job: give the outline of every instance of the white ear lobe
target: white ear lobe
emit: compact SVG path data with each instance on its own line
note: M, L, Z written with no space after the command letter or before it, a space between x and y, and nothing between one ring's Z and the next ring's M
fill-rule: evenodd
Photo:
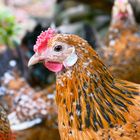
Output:
M64 60L63 63L64 67L68 67L72 66L77 62L78 58L78 57L75 52L75 48L73 48L71 55Z

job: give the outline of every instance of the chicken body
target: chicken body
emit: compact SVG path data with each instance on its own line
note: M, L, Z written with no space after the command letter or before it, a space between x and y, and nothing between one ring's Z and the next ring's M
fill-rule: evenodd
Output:
M58 115L59 129L60 135L62 140L109 140L107 139L116 140L138 140L140 137L140 85L125 81L121 80L114 79L100 59L96 53L89 45L86 41L75 35L57 34L51 34L50 36L50 31L42 33L43 36L49 34L49 39L45 43L40 41L35 51L35 55L30 59L29 64L30 65L37 63L40 61L44 61L45 67L53 71L57 71L56 74L56 91L57 89L56 97L56 101L58 108ZM42 43L41 48L39 45Z
M139 83L140 83L140 30L134 18L134 17L131 5L129 4L127 0L122 0L122 3L117 0L116 0L113 8L112 19L108 34L104 42L106 47L103 47L99 52L100 56L101 56L103 61L108 67L112 74L116 77L134 82Z

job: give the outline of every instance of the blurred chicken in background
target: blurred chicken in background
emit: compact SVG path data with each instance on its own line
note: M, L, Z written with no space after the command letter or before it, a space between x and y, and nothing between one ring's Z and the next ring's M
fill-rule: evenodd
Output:
M106 39L105 37L104 46L99 52L99 53L102 58L102 59L114 76L123 79L135 82L140 83L140 30L137 23L136 23L132 8L128 0L115 0L114 5L112 11L112 18L108 33Z
M29 86L29 85L25 80L24 78L19 75L17 71L16 72L12 71L10 71L5 73L3 77L1 79L1 87L0 89L1 93L0 104L4 107L8 114L8 118L10 122L10 125L12 130L16 135L17 140L44 140L45 138L49 138L46 140L59 140L59 135L57 127L57 111L55 103L54 104L55 85L50 86L42 90L36 90Z
M41 31L45 30L45 26L44 28L41 24L39 24L32 30L34 31L28 31L25 35L22 40L21 47L20 45L21 52L25 51L22 54L23 63L23 68L24 66L23 70L24 72L22 74L28 81L30 84L30 85L35 86L43 86L43 87L47 85L48 84L50 84L55 81L54 76L54 74L50 72L45 70L45 68L41 65L39 64L32 68L33 69L28 69L27 67L27 63L29 59L29 58L33 53L33 45L35 44L35 40L38 35L39 35ZM45 76L42 77L41 74L43 72Z

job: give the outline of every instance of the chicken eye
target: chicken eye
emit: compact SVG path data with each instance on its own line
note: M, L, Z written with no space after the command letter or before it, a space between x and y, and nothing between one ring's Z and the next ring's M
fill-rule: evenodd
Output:
M58 52L62 51L62 46L60 45L58 45L54 47L54 51Z

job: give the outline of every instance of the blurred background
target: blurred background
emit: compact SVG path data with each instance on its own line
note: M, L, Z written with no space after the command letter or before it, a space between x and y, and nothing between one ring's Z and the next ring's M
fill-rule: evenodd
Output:
M108 29L110 23L111 15L111 11L114 0L43 0L0 0L0 103L8 113L8 117L10 121L11 127L15 134L16 134L17 140L60 140L57 125L57 110L55 104L54 98L55 92L55 86L53 83L55 82L55 78L54 74L48 71L40 64L36 65L30 69L27 66L28 61L34 52L33 51L33 45L35 44L37 36L43 31L49 27L56 28L59 32L76 34L87 40L96 50L102 43L100 40L104 37ZM140 22L140 0L129 0L132 4L136 19L139 24Z

